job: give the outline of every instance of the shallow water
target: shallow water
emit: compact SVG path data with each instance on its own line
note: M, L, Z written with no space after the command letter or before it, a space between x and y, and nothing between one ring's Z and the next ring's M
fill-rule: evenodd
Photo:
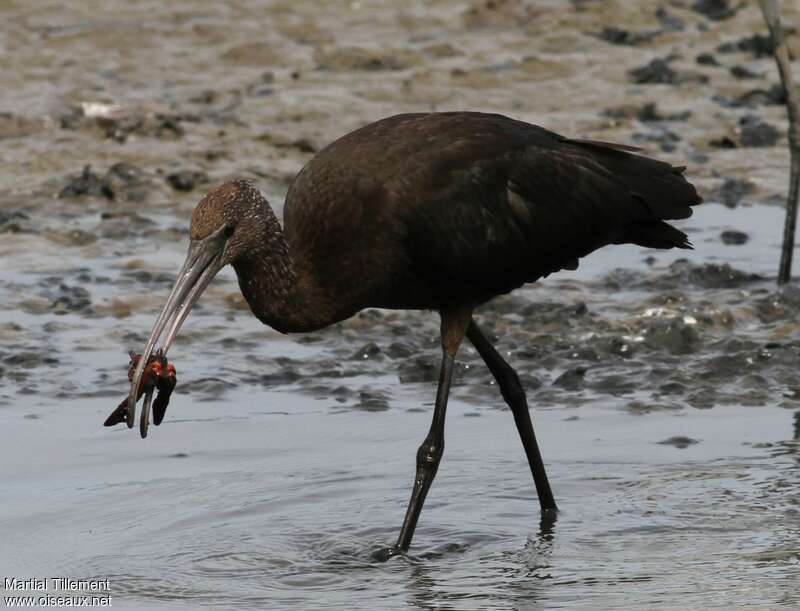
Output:
M711 146L710 140L738 136L738 119L750 112L784 128L781 107L732 108L713 101L713 95L735 97L774 81L771 59L716 52L718 45L762 28L756 7L742 7L732 19L708 22L679 2L664 6L685 25L637 46L608 45L594 35L634 3L578 2L420 3L231 2L201 10L193 2L164 3L0 3L4 99L0 108L0 476L0 576L109 577L116 608L393 609L797 608L800 564L800 289L774 287L783 214L779 206L787 160L783 141L761 148ZM678 225L690 235L695 252L654 252L632 246L603 249L580 265L484 306L478 320L521 374L561 513L553 526L540 525L535 491L510 414L471 346L463 347L448 411L447 448L409 555L378 564L370 554L396 538L410 492L415 452L429 425L438 363L435 315L370 310L323 332L286 338L260 325L245 308L230 270L216 279L172 349L180 380L164 423L143 440L123 426L104 430L101 422L126 392L127 350L140 348L185 254L187 215L205 189L234 175L250 178L279 209L289 179L318 147L352 127L396 111L466 108L500 111L579 136L638 143L669 161L691 164L688 173L711 201ZM647 60L672 54L674 69L710 76L671 85L632 85L624 75ZM651 122L608 108L657 102L664 115L692 109L687 119ZM631 32L659 28L654 3L640 2L624 21ZM748 180L733 209L713 202L731 196L721 185L730 177ZM753 81L732 81L727 69L736 63L764 73ZM648 138L666 129L682 136L668 152ZM713 51L723 67L699 66L694 57ZM724 244L722 233L744 231L745 244ZM91 115L116 104L111 120Z

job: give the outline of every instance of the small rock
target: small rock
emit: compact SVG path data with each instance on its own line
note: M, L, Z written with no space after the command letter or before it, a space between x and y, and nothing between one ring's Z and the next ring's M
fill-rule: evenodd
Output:
M358 410L374 412L383 411L387 411L390 407L388 397L385 392L369 390L362 390L359 394L358 402L351 407Z
M178 191L188 192L193 190L199 184L209 183L209 179L205 172L192 170L182 170L172 173L166 176L166 180L171 187Z
M695 11L705 16L710 19L718 21L727 19L733 16L739 8L734 9L730 7L728 0L698 0L690 7Z
M774 146L780 137L778 130L773 126L763 121L758 117L754 115L747 115L739 120L740 139L741 145L745 147L767 147Z
M747 79L762 78L763 75L757 73L743 66L739 65L736 65L732 67L731 66L730 71L731 75L738 79Z
M745 233L741 231L733 230L726 230L721 233L720 237L722 242L727 245L741 245L746 244L749 240L749 236Z
M421 356L415 358L409 359L401 364L399 370L399 378L401 383L430 382L434 382L438 380L439 372L439 365L426 357Z
M701 73L689 72L678 72L672 69L669 65L670 58L665 59L657 58L652 60L647 64L633 69L628 72L629 79L636 84L677 84L688 82L705 83L709 81L709 77Z
M691 111L685 111L664 115L658 111L656 103L647 103L641 108L637 114L637 119L643 122L666 121L686 121L691 115Z
M143 200L146 195L142 187L142 174L140 170L129 164L121 162L112 165L102 177L93 172L90 165L86 165L80 175L70 177L66 186L61 189L58 198L71 198L83 196L102 197L108 200L122 199L138 202Z
M23 212L16 210L0 210L0 233L17 233L24 230L27 227L25 221L29 220L29 216Z
M141 170L130 164L123 162L119 162L110 167L102 179L102 194L109 199L116 200L123 200L131 202L143 202L146 198L146 193L144 189L143 178L143 174Z
M2 361L6 366L19 369L30 369L46 365L53 366L59 364L59 360L48 353L29 351L22 351L9 354L3 356Z
M85 165L81 174L70 178L68 184L61 189L58 196L60 199L77 197L85 195L97 195L102 194L102 182L99 176L91 170L91 165Z
M786 92L781 83L771 85L768 90L760 89L754 89L745 93L734 101L740 106L775 105L785 105L787 99Z
M755 34L737 41L724 43L717 48L717 51L721 53L747 52L751 53L757 58L773 56L773 45L770 35Z
M373 359L381 356L381 350L376 344L371 342L372 343L367 344L361 348L354 354L349 358L352 360L364 360Z
M692 445L699 443L699 441L685 436L674 436L667 439L661 441L657 444L664 445L671 445L675 447L680 449L684 449Z
M709 145L715 148L721 148L725 149L738 148L738 143L729 136L728 135L724 135L719 138L709 141Z
M567 390L580 390L585 384L585 375L587 371L587 367L579 366L567 370L555 379L552 384Z
M663 7L659 7L655 12L655 15L661 26L663 32L672 32L683 31L685 28L685 22L681 19L671 14Z
M89 292L82 287L71 287L62 283L59 287L57 295L50 305L51 309L57 314L65 314L69 312L78 312L84 310L90 306L91 302Z
M678 259L669 265L667 275L672 283L695 286L703 289L737 288L763 280L761 276L733 268L728 264L709 263L698 265L692 263L686 259Z
M641 84L666 83L673 84L677 81L678 73L671 68L666 60L657 58L649 63L629 71L630 78L634 83Z
M611 26L613 27L607 27L600 31L593 34L597 37L612 44L630 46L634 46L641 43L649 41L660 33L658 32L633 32Z
M720 66L720 65L714 56L710 53L702 53L696 57L696 61L698 65L716 66Z
M662 151L671 152L675 150L675 143L680 141L680 136L673 132L662 127L649 133L634 133L633 138L634 142L653 142L658 144Z
M689 325L678 319L662 320L657 319L650 322L644 332L645 339L644 344L649 348L655 350L665 350L671 354L678 355L692 354L696 352L700 342L697 331L693 325Z
M389 357L394 359L397 358L403 358L411 356L414 352L414 348L405 342L396 341L390 344L386 352Z
M718 201L730 208L736 207L741 202L743 198L754 190L754 186L751 182L742 179L729 177L725 179L722 185L713 192L711 199Z

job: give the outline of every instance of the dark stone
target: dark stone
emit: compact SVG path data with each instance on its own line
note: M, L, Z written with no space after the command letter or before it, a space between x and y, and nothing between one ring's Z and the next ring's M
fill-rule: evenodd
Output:
M720 95L716 95L711 98L722 106L729 108L754 108L760 105L785 105L787 98L785 90L781 84L773 84L767 90L758 88L749 91L733 99Z
M120 199L121 196L128 201L142 201L145 197L145 192L141 189L142 183L142 173L138 168L123 162L112 165L102 177L93 172L90 165L85 166L81 174L68 178L68 184L59 191L59 198L72 198L82 196L102 197L108 200Z
M761 78L763 75L756 73L745 67L740 65L736 65L730 68L730 72L735 78L740 79L746 79Z
M671 68L666 60L657 58L647 64L630 70L628 74L633 82L639 84L649 84L662 83L673 84L677 82L678 78L678 73Z
M632 139L636 142L653 142L658 144L662 151L669 152L676 150L675 143L680 141L680 136L673 132L662 127L650 133L635 133Z
M585 384L585 375L587 371L587 367L579 366L567 370L555 379L552 384L567 390L580 390Z
M390 408L387 394L380 391L366 390L362 390L359 394L358 402L351 407L358 410L374 412L381 411L385 411Z
M713 194L711 199L718 201L731 208L737 206L745 196L752 192L754 188L753 184L745 180L734 178L726 178L723 183Z
M671 354L680 355L691 354L697 351L700 341L697 331L692 325L688 325L681 320L676 319L668 320L657 319L651 322L645 330L645 345L652 350L665 350Z
M22 369L29 369L46 365L52 366L59 364L59 360L48 353L29 351L10 353L1 360L7 366Z
M351 356L351 360L364 360L373 359L381 356L381 350L376 344L371 342L362 347L358 350Z
M405 342L396 341L390 344L386 352L390 358L403 358L411 356L414 352L414 348Z
M689 285L705 289L738 288L764 279L761 276L736 269L727 264L716 264L708 263L700 265L694 264L686 259L679 259L668 266L667 278L673 283L679 286Z
M7 211L0 209L0 233L17 233L26 230L26 225L25 221L29 220L29 216L21 211L15 210L9 210Z
M143 201L146 195L142 187L142 171L128 163L120 162L111 166L102 179L101 192L104 197L111 200L124 199L128 201Z
M712 54L708 53L704 53L697 56L696 59L697 64L701 65L714 66L721 66L716 59Z
M438 380L439 372L439 364L424 356L420 356L406 361L400 365L399 374L400 383L429 382L434 382Z
M629 79L636 84L677 84L686 82L705 83L709 81L709 77L701 73L689 72L678 72L674 70L669 66L669 62L674 58L670 57L665 59L657 58L652 60L647 64L633 69L628 72Z
M746 244L749 240L749 235L741 231L733 230L726 230L721 233L720 238L723 243L727 245L741 245Z
M734 148L738 148L738 143L727 135L725 135L717 139L709 141L709 145L715 148L723 148L727 149Z
M755 89L747 92L735 100L741 106L774 105L785 105L787 100L786 91L781 83L771 85L768 90L759 89Z
M181 170L167 175L166 180L171 187L178 191L188 192L193 190L199 184L209 183L209 178L203 171L185 170Z
M662 31L666 32L683 31L685 28L685 22L681 19L671 14L663 7L659 7L654 13L662 28Z
M755 34L735 41L724 43L717 48L717 51L721 53L747 52L751 53L757 58L773 56L773 45L770 35Z
M691 111L683 111L666 115L662 114L658 111L656 103L651 103L644 104L637 114L637 119L643 122L666 121L686 121L691 115Z
M633 32L611 26L613 27L607 27L593 35L603 40L612 44L628 46L634 46L649 41L659 34L659 32Z
M667 439L658 442L658 444L663 445L670 445L680 449L684 449L692 445L699 443L698 440L694 439L684 436L674 436Z
M696 0L692 6L692 10L701 14L712 20L724 20L733 16L739 8L731 8L729 4L728 0Z
M57 295L51 305L56 314L65 314L68 312L78 312L87 308L92 304L87 290L81 287L71 287L65 284L60 284Z
M58 198L72 198L87 195L98 195L102 193L102 182L100 177L92 171L90 165L86 165L80 175L70 178L68 184L60 190Z
M740 127L740 142L743 147L767 147L774 146L781 135L774 126L763 121L758 117L754 115L746 115L740 119L739 123Z

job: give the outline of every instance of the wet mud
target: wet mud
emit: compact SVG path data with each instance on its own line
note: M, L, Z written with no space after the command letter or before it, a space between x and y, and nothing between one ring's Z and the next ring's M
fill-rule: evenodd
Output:
M1 2L0 130L0 425L7 434L0 453L6 497L0 509L4 575L109 576L117 607L370 608L400 609L653 608L795 606L800 542L800 288L775 286L788 167L785 110L761 16L753 3L477 0L466 2L229 2L225 4ZM521 375L562 515L553 527L541 527L532 483L511 418L486 368L469 344L460 352L449 412L447 450L410 555L377 565L370 554L396 537L411 485L414 453L428 426L438 372L438 321L433 313L368 310L325 331L287 337L260 325L249 313L230 269L213 282L170 353L181 375L164 422L143 442L126 428L103 429L102 422L127 388L127 350L140 350L185 254L191 210L207 188L233 177L252 179L279 212L288 185L305 160L347 130L396 112L457 109L497 111L571 135L632 144L686 169L708 202L679 224L696 247L693 252L658 252L630 246L608 248L585 259L578 270L561 273L483 306L476 319ZM786 23L800 23L798 7L784 3ZM791 32L788 45L800 58L800 37Z

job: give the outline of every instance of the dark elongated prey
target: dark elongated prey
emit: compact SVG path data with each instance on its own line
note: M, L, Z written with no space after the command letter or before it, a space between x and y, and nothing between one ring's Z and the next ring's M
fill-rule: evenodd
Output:
M564 137L534 125L493 114L459 112L397 115L363 127L328 145L298 173L286 196L283 227L254 185L244 181L230 181L208 193L195 208L191 221L189 252L167 302L157 319L133 375L124 417L132 428L136 402L147 363L160 340L164 356L194 304L222 266L232 264L247 303L258 320L284 333L316 330L345 319L366 307L436 310L441 316L442 364L431 429L419 449L412 495L397 544L378 553L384 559L407 549L443 453L445 416L453 365L465 334L486 362L512 412L536 486L543 515L554 520L556 506L531 420L525 393L515 372L493 347L472 318L474 309L492 298L562 269L575 269L580 258L605 245L628 243L654 248L691 248L686 235L665 221L689 217L700 198L679 167L636 154L632 147ZM153 413L157 421L164 416L157 398Z

